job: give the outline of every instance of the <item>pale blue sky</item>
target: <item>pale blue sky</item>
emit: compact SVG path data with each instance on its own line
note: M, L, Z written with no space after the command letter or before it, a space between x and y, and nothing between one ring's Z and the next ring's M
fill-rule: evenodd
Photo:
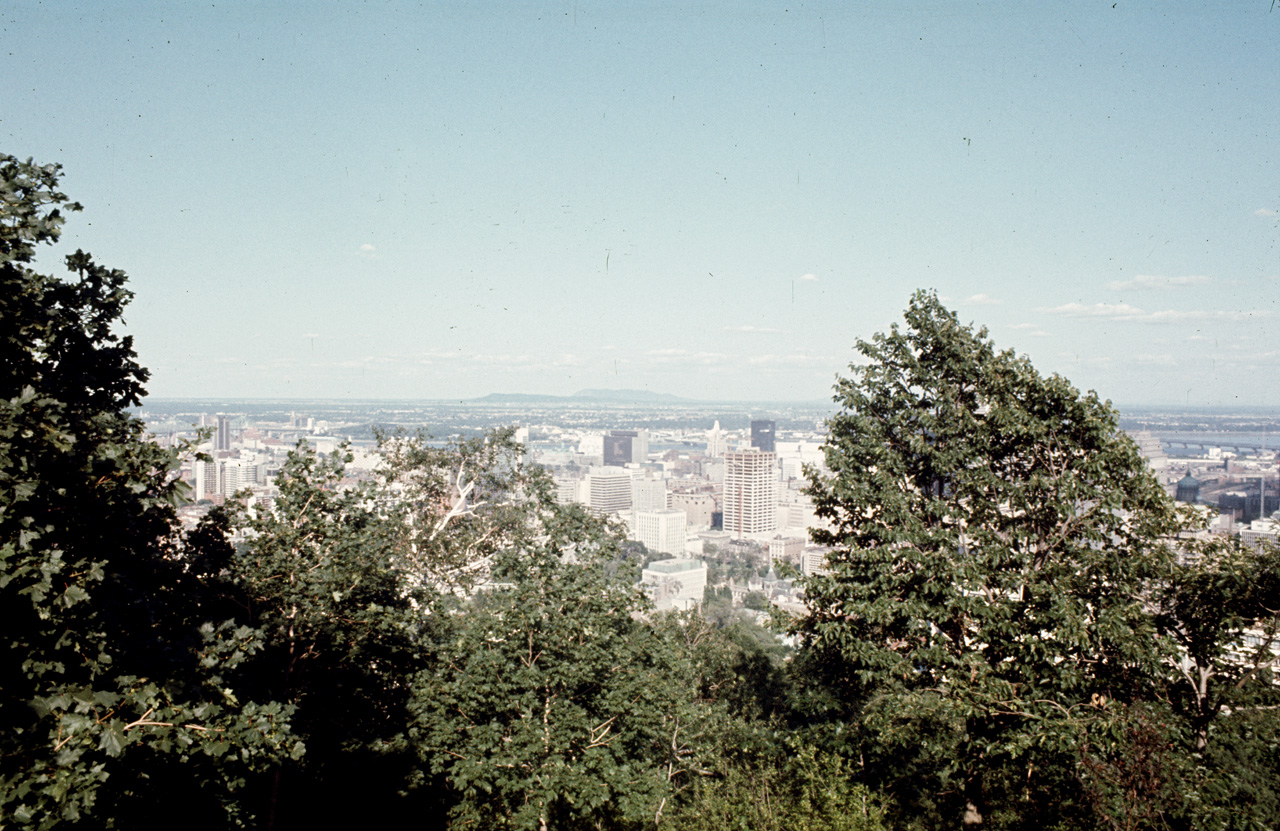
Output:
M0 12L0 152L64 164L64 191L85 205L63 240L130 274L137 297L127 317L154 396L459 398L499 391L566 394L585 387L623 387L725 399L821 399L854 356L853 343L896 322L914 288L935 288L964 319L987 325L996 342L1121 404L1280 405L1280 15L1267 0L1222 2L530 3L81 3L10 0Z

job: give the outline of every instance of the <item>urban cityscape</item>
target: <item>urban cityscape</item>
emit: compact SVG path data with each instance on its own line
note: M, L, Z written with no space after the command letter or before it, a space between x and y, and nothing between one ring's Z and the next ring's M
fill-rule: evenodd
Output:
M332 3L9 0L0 22L0 830L302 831L408 825L459 831L1259 831L1280 828L1280 195L1279 0L1060 3L497 0Z
M346 481L351 485L370 475L382 460L373 432L427 430L440 443L510 426L527 462L547 470L561 504L575 503L622 523L628 539L642 544L647 556L641 579L659 611L698 608L709 591L728 589L737 607L752 600L758 623L767 623L769 605L797 614L803 610L803 594L789 575L811 575L824 569L828 548L811 543L810 532L823 524L806 492L809 472L824 473L825 420L833 408L816 403L783 405L777 403L657 401L649 394L625 391L586 391L569 400L495 395L467 402L246 402L154 401L139 410L153 438L169 448L185 442L208 458L185 454L180 475L192 488L192 503L180 511L189 528L209 509L239 495L250 505L270 505L275 492L274 478L286 458L300 443L322 454L350 453ZM1180 502L1197 506L1207 527L1199 534L1240 538L1251 547L1280 538L1279 418L1265 414L1166 410L1123 413L1121 419L1159 483ZM727 567L736 561L750 564L750 577Z

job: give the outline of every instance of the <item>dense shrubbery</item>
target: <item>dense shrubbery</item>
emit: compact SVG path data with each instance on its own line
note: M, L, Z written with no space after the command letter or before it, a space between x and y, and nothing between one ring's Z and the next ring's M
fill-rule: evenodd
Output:
M496 434L442 450L410 437L387 438L385 478L340 490L341 460L299 448L283 471L272 511L215 510L195 533L179 534L172 507L183 497L171 454L148 443L125 409L138 402L146 374L114 327L128 298L123 275L73 254L66 281L33 270L36 245L56 239L64 211L79 210L57 191L58 170L0 156L0 304L4 323L0 369L0 622L8 650L0 671L0 826L248 826L286 828L388 820L484 828L864 829L979 824L1003 828L1266 828L1279 822L1276 688L1268 661L1280 600L1276 552L1243 552L1224 543L1204 547L1200 566L1176 565L1168 536L1184 521L1146 472L1108 406L993 346L925 293L912 300L906 327L860 344L868 362L839 385L825 475L811 486L834 548L830 573L807 582L812 613L792 625L801 645L792 658L712 589L705 615L652 615L633 574L643 555L603 522L553 501L544 475L522 466L508 435ZM245 528L249 542L233 551L226 531ZM1240 652L1245 628L1261 636Z

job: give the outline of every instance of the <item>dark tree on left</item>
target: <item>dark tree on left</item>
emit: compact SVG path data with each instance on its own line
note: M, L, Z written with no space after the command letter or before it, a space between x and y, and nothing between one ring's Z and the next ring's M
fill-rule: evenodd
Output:
M174 517L182 489L172 473L177 457L143 438L143 425L126 411L143 397L147 372L137 363L131 340L117 331L130 297L124 272L101 266L81 250L65 258L65 277L41 273L34 266L39 245L56 243L67 214L82 209L58 190L60 168L0 155L0 640L0 816L40 829L61 825L144 827L172 822L177 805L189 821L226 822L236 786L254 766L287 750L287 709L241 701L224 682L223 672L257 647L255 631L206 621L206 598L216 591L207 559L189 551Z

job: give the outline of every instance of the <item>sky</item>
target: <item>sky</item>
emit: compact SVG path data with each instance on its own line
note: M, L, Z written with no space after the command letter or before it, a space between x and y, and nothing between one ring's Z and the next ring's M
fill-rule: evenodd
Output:
M859 356L855 344L899 321L914 290L933 289L964 322L986 327L995 343L1122 406L1280 406L1280 13L1270 0L1194 2L573 2L7 2L0 9L0 153L63 164L62 190L85 206L39 262L48 271L76 247L127 273L136 296L125 317L154 397L455 399L502 392L568 395L586 387L640 389L698 399L820 401Z

